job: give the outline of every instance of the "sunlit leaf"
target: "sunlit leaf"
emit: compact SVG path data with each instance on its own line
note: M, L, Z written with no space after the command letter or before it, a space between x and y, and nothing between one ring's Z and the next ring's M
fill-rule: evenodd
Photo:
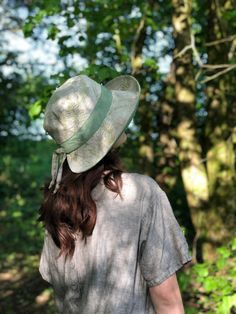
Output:
M29 113L30 117L33 119L37 118L41 112L42 108L41 104L41 100L39 100L37 101L30 106Z

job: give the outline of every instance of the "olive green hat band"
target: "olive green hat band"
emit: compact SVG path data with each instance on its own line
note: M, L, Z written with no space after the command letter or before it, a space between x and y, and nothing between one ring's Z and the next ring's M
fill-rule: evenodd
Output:
M80 129L71 137L59 145L64 151L64 152L68 154L77 149L89 140L93 135L99 128L106 117L112 103L112 92L105 87L101 85L101 94L98 100L96 105L91 113L89 117L84 123Z

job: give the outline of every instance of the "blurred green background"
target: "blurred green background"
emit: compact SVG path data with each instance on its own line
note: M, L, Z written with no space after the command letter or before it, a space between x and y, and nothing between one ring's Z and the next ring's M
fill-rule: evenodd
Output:
M83 1L60 1L2 0L0 4L0 93L1 97L0 114L0 194L1 198L0 219L0 313L55 313L52 290L39 276L38 265L43 238L43 227L36 222L38 209L42 199L41 188L45 180L50 178L51 153L55 146L43 132L42 123L45 106L53 90L69 77L84 73L103 84L119 74L132 74L138 79L142 88L142 94L138 111L128 130L128 140L121 150L122 161L129 171L147 174L154 178L167 193L178 221L185 232L194 262L177 273L186 313L216 313L221 314L236 313L236 178L235 173L236 157L236 5L234 0L185 0L109 1L105 0Z

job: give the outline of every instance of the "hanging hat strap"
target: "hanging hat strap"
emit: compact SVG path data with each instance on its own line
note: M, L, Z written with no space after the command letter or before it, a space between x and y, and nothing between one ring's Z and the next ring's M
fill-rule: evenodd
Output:
M62 176L63 166L63 164L66 158L66 154L62 148L58 148L53 152L52 159L51 174L52 178L50 183L49 185L49 189L53 186L56 181L56 185L53 192L55 194L59 188Z
M51 166L51 181L48 188L50 189L53 185L56 179L58 164L58 160L56 152L53 152Z

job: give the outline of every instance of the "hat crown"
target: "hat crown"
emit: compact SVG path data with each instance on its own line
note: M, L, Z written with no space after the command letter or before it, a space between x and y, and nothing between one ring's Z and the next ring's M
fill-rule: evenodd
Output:
M96 82L85 75L79 75L69 79L62 85L54 91L47 105L44 121L44 128L54 139L59 144L60 144L69 138L82 127L84 123L89 117L91 113L94 109L101 93L101 85Z

